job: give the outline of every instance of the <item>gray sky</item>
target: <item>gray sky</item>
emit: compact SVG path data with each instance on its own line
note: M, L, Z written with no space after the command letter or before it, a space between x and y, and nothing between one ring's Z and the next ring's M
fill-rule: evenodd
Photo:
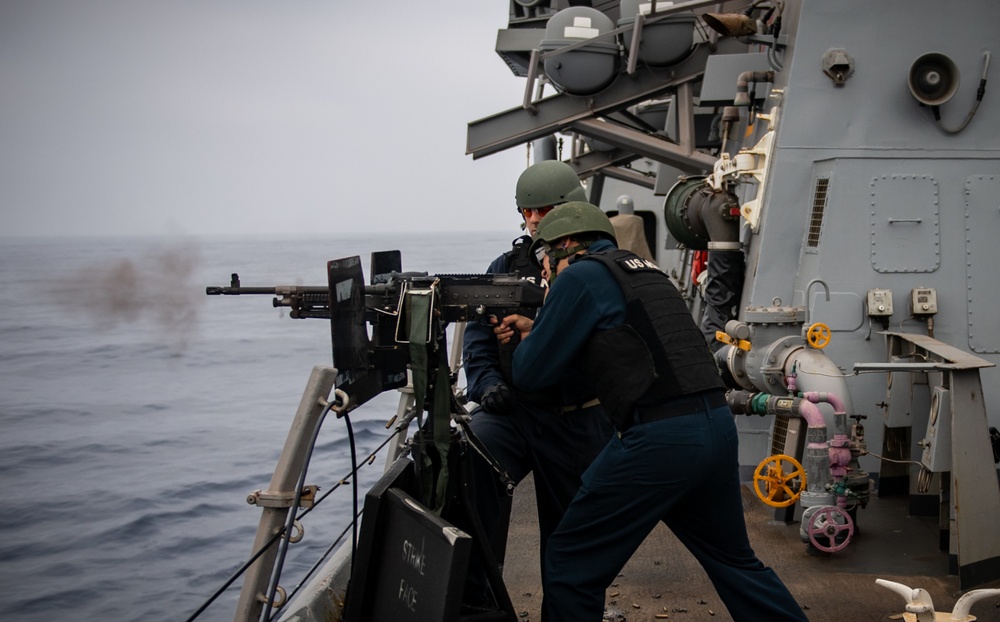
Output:
M507 25L507 0L383 0L0 0L0 235L291 233L516 229L519 221L512 203L516 178L527 162L523 146L476 161L465 155L466 123L519 105L525 82L514 77L493 50L497 30Z

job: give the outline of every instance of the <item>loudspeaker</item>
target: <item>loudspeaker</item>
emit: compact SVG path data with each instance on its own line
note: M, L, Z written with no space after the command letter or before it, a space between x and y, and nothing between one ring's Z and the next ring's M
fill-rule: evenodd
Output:
M958 87L960 79L960 75L956 65L948 56L940 53L926 53L917 58L911 65L908 76L908 87L913 97L923 104L931 106L939 106L951 99Z

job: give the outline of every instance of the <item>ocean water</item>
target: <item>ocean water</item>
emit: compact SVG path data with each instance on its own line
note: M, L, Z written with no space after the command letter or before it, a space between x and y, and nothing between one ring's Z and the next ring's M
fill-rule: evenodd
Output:
M243 285L325 284L325 263L330 259L360 254L367 273L368 254L375 250L401 249L404 269L441 273L479 273L506 248L516 233L341 237L0 239L0 489L5 506L0 514L0 620L185 620L249 557L260 510L244 501L250 491L266 488L312 367L332 364L328 322L287 318L287 310L272 308L270 296L208 297L203 292L207 285L228 285L230 273L239 272ZM339 489L304 520L305 538L290 548L281 584L290 591L350 521L350 486ZM306 479L326 492L352 469L344 421L327 417ZM395 412L399 394L389 391L351 414L361 462L390 434L383 425ZM237 581L199 620L231 620L241 581ZM362 492L381 475L382 455L357 477Z

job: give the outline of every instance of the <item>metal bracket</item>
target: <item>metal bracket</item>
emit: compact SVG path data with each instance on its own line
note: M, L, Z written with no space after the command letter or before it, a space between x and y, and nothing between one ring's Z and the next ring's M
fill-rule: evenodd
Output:
M295 491L281 492L255 490L247 496L247 503L253 505L260 507L281 508L287 508L293 505L295 498ZM312 508L318 487L314 485L308 485L303 488L299 504L299 507L306 508Z

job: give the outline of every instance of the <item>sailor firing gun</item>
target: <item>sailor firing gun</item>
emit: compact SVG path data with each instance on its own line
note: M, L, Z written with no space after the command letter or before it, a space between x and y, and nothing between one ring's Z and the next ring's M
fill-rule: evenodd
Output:
M356 407L380 392L405 385L411 343L430 343L440 331L435 329L435 323L474 322L489 324L490 320L540 306L544 299L544 289L514 274L433 275L401 271L401 256L397 250L372 253L371 282L366 286L359 256L328 261L328 286L285 285L244 287L238 274L232 274L230 286L207 286L206 295L271 295L273 307L288 307L290 317L328 319L331 323L333 362L338 371L338 386L353 390L352 405Z
M472 321L487 323L491 317L501 318L520 309L540 307L545 291L531 282L520 279L517 275L498 274L446 275L431 276L426 273L407 273L391 272L389 282L365 286L366 308L378 313L392 312L405 297L400 296L407 291L418 289L434 289L439 305L440 316L445 322ZM260 287L243 287L238 273L232 273L230 286L210 286L206 288L206 295L271 295L273 308L288 307L290 317L298 319L311 318L330 319L330 288L323 286L280 285Z
M414 451L437 455L434 468L424 469L428 477L435 482L439 467L443 472L450 441L449 422L452 418L465 429L468 425L465 411L454 393L457 371L448 368L445 323L473 321L489 325L492 316L499 318L542 305L545 289L514 274L431 275L424 273L402 272L400 251L372 252L370 284L366 285L360 259L356 256L327 262L328 286L281 285L261 287L244 287L235 272L228 287L206 287L206 295L271 295L273 307L289 307L291 318L328 318L331 326L333 362L338 374L335 383L339 393L344 394L347 413L384 391L405 387L411 377L413 408L429 413ZM444 492L431 485L435 492L423 501L428 507L440 509L444 502ZM467 430L468 442L491 463L496 463ZM510 482L510 477L497 465L501 481Z

